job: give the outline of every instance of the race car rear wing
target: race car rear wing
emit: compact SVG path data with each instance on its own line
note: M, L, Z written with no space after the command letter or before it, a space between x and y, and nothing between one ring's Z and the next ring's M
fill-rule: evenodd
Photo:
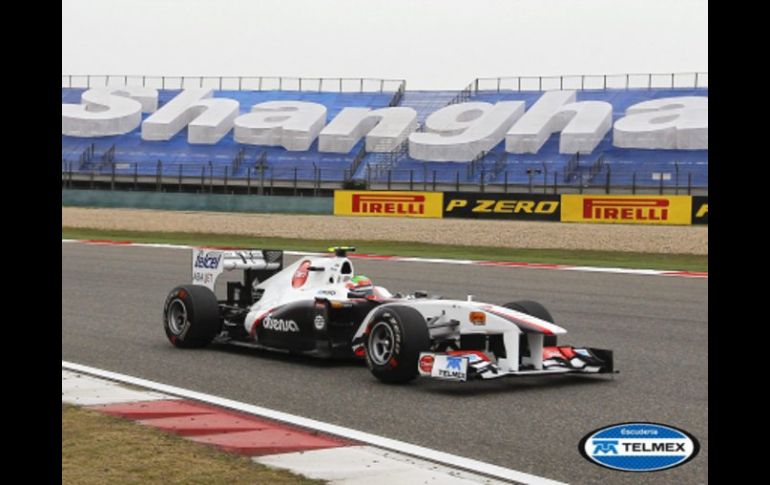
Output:
M194 248L192 254L192 283L198 285L205 286L214 291L217 279L224 271L243 270L244 276L243 283L237 282L229 282L227 287L228 301L237 301L246 303L250 301L255 280L259 282L265 280L283 269L283 250L261 250L257 249L243 250L223 250L204 248Z

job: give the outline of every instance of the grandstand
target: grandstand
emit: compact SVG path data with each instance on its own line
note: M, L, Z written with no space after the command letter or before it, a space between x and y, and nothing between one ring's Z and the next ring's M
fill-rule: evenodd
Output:
M348 154L319 152L317 139L307 151L288 151L284 148L240 144L229 134L213 145L188 144L186 128L166 142L141 140L140 130L121 135L92 138L62 136L62 180L64 186L118 184L192 191L243 191L306 190L321 191L347 186L402 189L508 190L517 187L555 191L579 191L597 189L616 192L654 191L677 193L702 192L708 188L708 150L627 149L613 146L611 130L591 154L559 154L559 134L552 135L536 154L507 154L504 141L469 162L428 162L410 158L406 142L389 153L367 153L361 139ZM392 106L411 107L417 111L418 132L428 115L445 106L467 101L525 101L527 110L546 90L577 89L577 101L594 100L611 102L613 122L624 116L627 107L643 101L680 96L708 96L708 75L700 74L672 75L579 76L477 79L460 91L406 91L404 81L365 79L233 78L157 78L118 76L62 76L62 103L79 104L82 93L90 87L134 85L158 88L160 108L187 87L213 87L216 96L238 100L241 113L248 112L252 105L266 101L287 100L317 102L327 107L327 122L345 107L366 107L374 109Z

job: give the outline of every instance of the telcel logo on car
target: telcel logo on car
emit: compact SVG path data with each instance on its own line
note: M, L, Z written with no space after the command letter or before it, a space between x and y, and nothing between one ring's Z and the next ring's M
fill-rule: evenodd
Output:
M217 251L204 252L200 251L197 256L194 264L195 268L208 269L215 269L217 268L222 257L222 253Z
M664 470L682 465L691 460L698 454L700 447L698 440L686 431L668 425L638 422L640 423L623 423L601 428L590 433L581 440L578 448L583 457L589 461L605 468L630 472L648 472Z

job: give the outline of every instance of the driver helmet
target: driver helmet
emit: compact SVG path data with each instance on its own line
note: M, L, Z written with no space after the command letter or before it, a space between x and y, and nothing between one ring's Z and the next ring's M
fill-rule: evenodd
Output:
M353 276L346 285L349 291L359 293L367 293L373 291L374 286L371 280L367 277L363 275Z

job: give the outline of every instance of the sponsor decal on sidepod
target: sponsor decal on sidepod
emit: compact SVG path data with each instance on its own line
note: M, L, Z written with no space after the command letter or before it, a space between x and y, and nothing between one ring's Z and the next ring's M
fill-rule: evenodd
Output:
M579 444L579 450L583 457L594 464L611 469L630 472L648 472L664 470L682 465L691 460L698 454L700 447L698 440L688 432L668 425L642 422L631 422L612 425L595 430L586 435Z
M296 322L293 320L275 319L270 316L265 318L263 324L263 328L269 330L284 332L299 332L300 330Z

